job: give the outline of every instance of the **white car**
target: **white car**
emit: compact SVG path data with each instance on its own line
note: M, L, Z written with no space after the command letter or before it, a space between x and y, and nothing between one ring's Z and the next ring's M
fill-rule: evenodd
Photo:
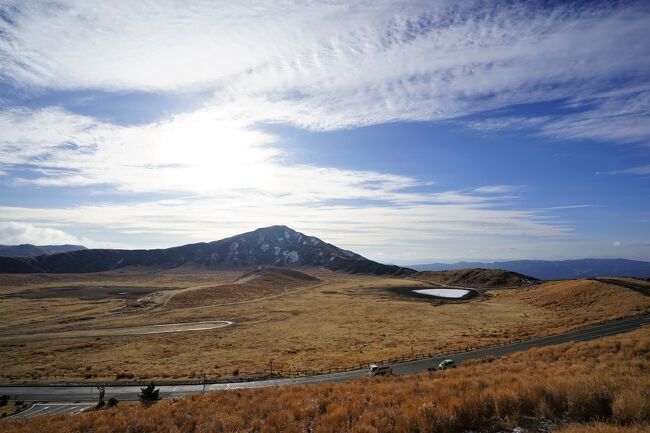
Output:
M379 375L392 375L392 367L389 365L383 365L371 364L369 367L369 374L374 376Z

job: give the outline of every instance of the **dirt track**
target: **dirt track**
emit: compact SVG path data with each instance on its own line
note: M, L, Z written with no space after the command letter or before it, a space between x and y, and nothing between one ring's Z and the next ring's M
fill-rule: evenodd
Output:
M158 324L141 326L86 329L29 334L29 335L22 334L14 336L10 335L0 336L0 341L5 340L9 340L17 338L22 340L27 339L58 338L85 338L89 337L122 336L147 335L158 334L197 331L201 331L220 328L232 325L231 321L201 321L197 322Z

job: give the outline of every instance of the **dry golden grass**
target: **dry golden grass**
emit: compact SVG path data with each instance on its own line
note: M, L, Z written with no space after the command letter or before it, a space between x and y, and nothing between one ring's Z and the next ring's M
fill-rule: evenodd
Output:
M242 274L241 270L213 271L189 268L168 271L131 269L101 273L77 274L0 274L0 310L4 319L0 324L0 334L6 332L26 334L48 330L65 329L75 329L81 324L105 323L118 322L125 319L135 321L145 311L142 324L151 323L149 309L133 308L133 300L122 300L110 297L88 300L82 300L69 297L54 297L46 295L41 298L28 297L23 298L18 295L22 292L44 289L45 294L52 287L67 287L77 291L92 291L94 287L108 287L127 291L131 288L153 287L172 289L161 292L160 303L177 292L190 287L229 283L234 281ZM151 306L156 307L157 303Z
M187 266L169 270L163 270L155 268L139 268L131 267L107 272L74 274L0 274L0 293L4 294L34 288L53 286L71 286L108 285L121 286L125 285L142 286L151 286L184 288L197 285L219 282L235 281L242 273L242 269L226 270L212 270L204 268Z
M561 426L567 423L600 423L564 426L563 433L626 433L647 431L650 418L650 328L644 328L631 333L589 342L542 348L512 355L504 359L475 361L460 365L457 369L406 377L364 378L341 384L333 384L224 391L165 400L151 407L126 407L75 416L59 415L28 420L7 420L2 425L3 431L16 433L47 432L216 432L413 433L461 433L468 429L490 432L522 425L533 428L539 420L553 420Z
M246 273L234 283L219 284L203 287L186 289L176 294L168 301L167 306L173 308L193 307L253 300L279 295L298 287L306 287L320 283L321 280L313 276L296 270L276 268L266 268L261 271L251 271Z
M473 268L469 269L438 271L424 271L416 274L415 278L425 281L429 281L441 285L445 285L475 288L502 288L509 287L513 288L535 284L538 280L514 272L497 269L488 269Z
M305 284L261 299L257 291L249 298L235 299L216 305L213 298L204 306L201 296L184 307L161 303L141 309L130 308L125 300L82 301L70 299L25 300L14 298L0 300L4 321L0 334L0 381L41 381L137 379L171 379L198 378L204 371L210 379L228 377L237 369L241 374L263 372L271 359L276 370L308 370L350 365L409 354L412 347L415 354L493 345L511 340L551 334L606 319L636 313L650 308L650 299L635 291L594 281L552 282L528 288L488 291L483 297L469 302L444 304L390 294L386 287L422 285L426 283L403 279L354 276L317 269L302 269L325 282L317 285ZM209 331L145 336L119 336L96 338L30 338L9 335L115 326L127 326L203 320L231 320L234 326ZM127 277L108 276L108 281L135 284L155 283L186 288L176 293L192 293L194 287L234 282L240 274L192 271L187 273L132 274ZM41 284L61 284L57 276L51 276L53 283L40 275ZM82 282L99 281L104 277L83 275ZM6 290L19 291L23 285L7 285ZM71 276L65 276L71 285L76 283ZM25 287L35 287L32 280Z
M532 305L553 310L565 317L572 318L567 324L577 324L589 321L592 317L597 316L604 320L617 317L622 311L633 312L640 312L645 311L650 303L650 299L638 292L608 283L591 280L568 280L564 281L553 281L520 290L521 299Z

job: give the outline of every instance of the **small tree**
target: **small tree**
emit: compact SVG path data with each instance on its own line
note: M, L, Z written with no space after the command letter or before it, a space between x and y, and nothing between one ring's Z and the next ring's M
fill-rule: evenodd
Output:
M152 381L146 388L141 388L141 392L138 396L142 404L153 404L160 400L159 389L155 389L155 385Z

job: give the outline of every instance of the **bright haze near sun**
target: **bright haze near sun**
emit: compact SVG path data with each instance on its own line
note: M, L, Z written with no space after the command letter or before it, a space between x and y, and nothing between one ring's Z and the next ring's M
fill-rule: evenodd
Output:
M280 223L379 261L406 264L432 260L609 257L650 260L650 6L648 2L380 1L298 1L220 2L208 1L0 1L0 244L82 244L88 247L153 248L213 240Z

